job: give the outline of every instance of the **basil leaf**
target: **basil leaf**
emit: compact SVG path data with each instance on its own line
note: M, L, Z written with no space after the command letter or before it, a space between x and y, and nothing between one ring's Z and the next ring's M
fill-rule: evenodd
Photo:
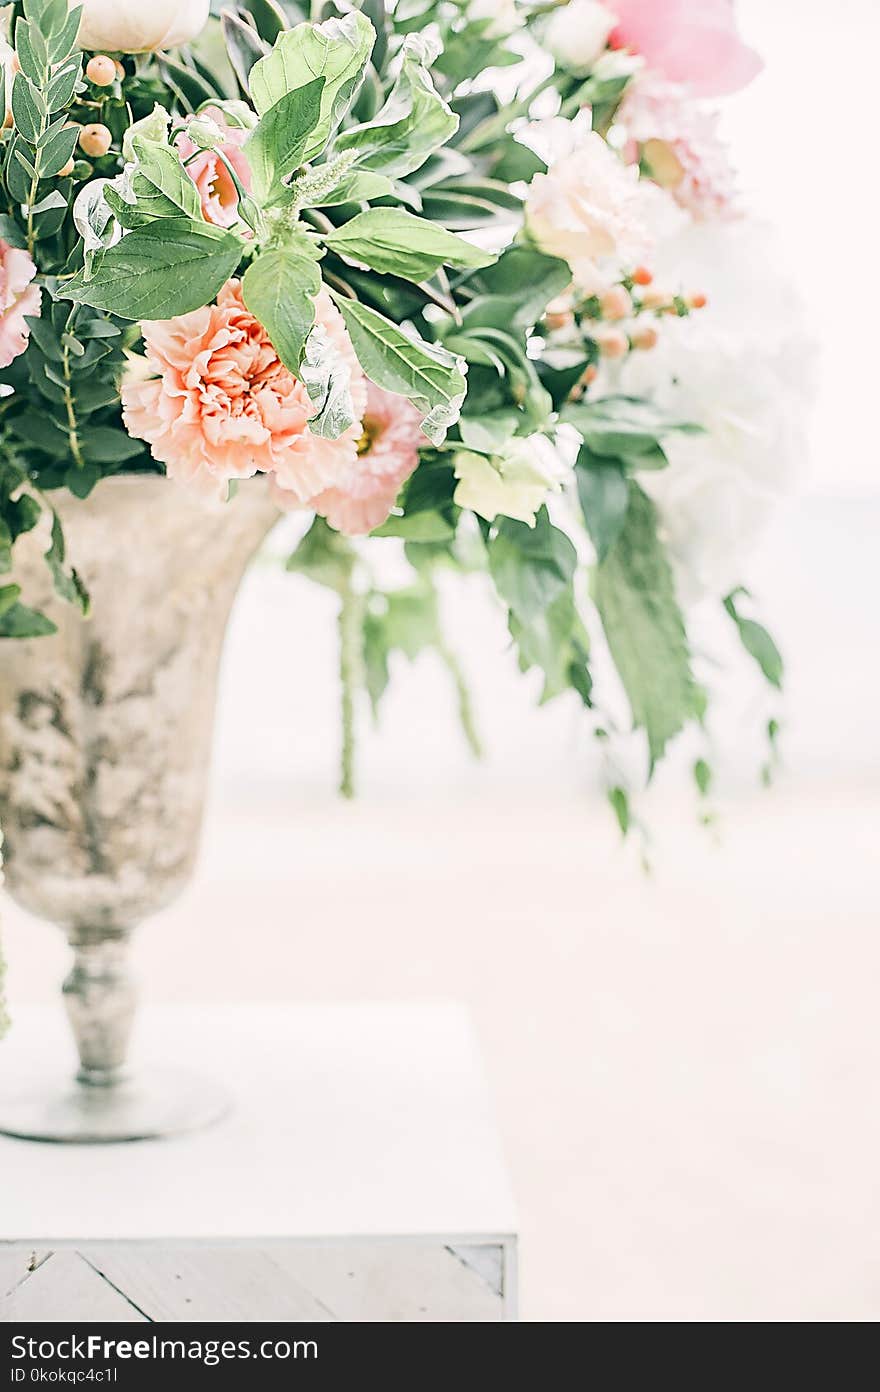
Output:
M321 287L321 278L314 246L303 236L288 247L264 253L254 260L245 273L242 283L242 292L245 304L264 327L280 359L291 372L298 374L306 340L315 321L315 299Z
M368 210L353 217L326 238L326 244L336 252L381 273L394 274L416 282L427 280L444 264L463 269L478 269L493 264L495 257L432 223L397 208L379 208Z
M184 218L161 218L126 234L116 245L96 252L90 280L79 273L58 287L57 298L73 300L133 320L162 320L193 311L209 303L237 268L243 247L238 235L205 223L194 223Z
M373 26L360 12L354 11L339 19L330 19L320 24L303 23L279 35L271 52L253 65L248 78L251 95L261 117L287 94L321 76L325 79L321 100L320 118L310 134L301 158L308 161L323 149L332 130L341 120L359 87L375 37Z
M337 301L357 355L367 377L386 390L405 396L423 413L422 430L434 445L442 443L447 430L458 418L466 392L463 360L439 345L409 334L380 314L357 301L338 296Z

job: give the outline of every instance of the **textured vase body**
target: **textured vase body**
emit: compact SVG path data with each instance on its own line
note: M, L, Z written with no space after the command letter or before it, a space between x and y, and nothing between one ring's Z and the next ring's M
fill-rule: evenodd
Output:
M206 789L219 661L230 607L245 567L278 515L260 478L243 483L231 503L219 506L194 498L161 475L130 475L103 480L85 502L64 493L52 495L65 531L68 559L79 571L92 599L88 619L55 595L43 556L48 538L40 531L17 542L14 578L22 586L22 600L48 614L59 627L53 636L0 642L0 808L7 890L24 908L63 927L75 951L74 967L65 985L65 998L80 1053L81 1080L114 1083L124 1061L134 1002L124 954L127 937L139 921L167 905L187 883L196 857Z

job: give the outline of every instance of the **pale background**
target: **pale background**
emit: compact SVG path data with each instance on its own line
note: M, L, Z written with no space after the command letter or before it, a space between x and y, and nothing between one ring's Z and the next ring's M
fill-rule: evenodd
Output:
M472 678L488 758L475 767L459 740L446 680L430 658L398 669L380 730L362 732L359 802L347 807L334 798L337 720L333 602L305 582L264 566L247 577L232 627L224 670L213 795L200 878L184 900L139 936L145 991L155 998L270 1000L460 996L470 1004L483 1042L522 1218L523 1315L534 1320L876 1320L880 1314L880 1245L877 984L880 968L878 622L880 501L876 437L876 192L872 161L880 18L873 0L741 0L742 27L767 58L767 72L727 109L726 124L751 202L776 226L805 294L818 353L811 482L766 538L747 571L763 613L783 638L789 673L785 703L770 705L743 665L718 673L725 693L715 747L720 818L714 835L701 830L680 758L645 805L653 875L641 874L637 846L622 847L600 798L601 775L587 730L572 704L534 710L535 685L516 676L499 616L480 588L458 587L447 595L447 626ZM6 929L12 1002L52 996L65 961L56 933L10 912ZM785 716L784 767L769 793L757 788L758 721L775 710Z

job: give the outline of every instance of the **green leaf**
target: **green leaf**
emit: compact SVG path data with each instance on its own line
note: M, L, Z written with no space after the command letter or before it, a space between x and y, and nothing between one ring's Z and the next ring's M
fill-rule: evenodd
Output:
M246 270L242 283L242 292L245 304L264 327L280 359L291 372L298 373L305 344L315 320L315 299L321 287L321 277L314 246L304 236L282 249L265 252L256 258Z
M89 610L89 596L76 570L66 566L66 549L61 520L53 510L53 516L50 545L44 557L52 575L55 590L62 598L78 607L85 616Z
M666 459L657 442L668 433L701 433L701 426L671 418L647 400L620 396L603 398L594 402L568 403L561 411L559 419L574 426L593 452L627 460L633 469L665 467Z
M577 563L576 551L570 539L551 523L545 506L537 514L534 528L513 519L502 519L495 536L488 543L489 569L498 592L516 618L523 624L529 624L544 612L570 587Z
M549 605L526 623L511 612L509 622L511 635L516 643L520 668L524 671L537 666L544 674L545 681L541 699L542 704L573 688L588 707L591 703L592 681L587 662L589 650L588 636L576 608L572 586L568 584Z
M708 796L712 781L712 771L707 761L701 758L695 761L693 768L693 773L695 784L702 798Z
M306 386L309 397L315 409L309 420L309 428L312 435L335 440L355 423L356 416L351 393L351 367L330 341L326 331L322 325L315 324L307 336L299 376Z
M405 396L423 413L422 430L433 444L441 444L448 428L457 420L467 390L462 360L439 345L409 334L380 314L357 301L338 296L337 300L358 358L368 378L386 390Z
M357 151L359 166L400 178L418 169L433 152L446 144L458 128L459 118L434 88L428 67L438 51L426 35L407 35L403 46L400 71L385 104L371 122L347 129L336 139L336 151Z
M308 161L323 149L333 128L339 123L357 91L376 35L372 25L361 13L354 11L338 19L332 18L320 24L303 23L279 35L271 52L254 65L249 74L250 91L258 113L262 116L286 95L320 77L325 79L321 100L320 118L310 134L301 158Z
M784 672L784 664L782 656L769 632L759 623L740 614L736 602L738 595L745 592L739 589L726 597L723 602L725 610L735 623L743 646L749 655L756 661L768 683L778 689L782 687Z
M581 446L576 463L576 479L579 498L585 522L599 561L603 561L618 538L625 523L629 506L629 488L622 462L613 458L594 454L585 446Z
M376 208L356 215L326 237L326 245L336 252L381 273L397 275L416 282L427 280L444 264L463 269L477 269L492 264L494 257L442 228L398 208Z
M77 83L81 75L81 58L78 53L70 62L65 64L54 73L48 85L46 93L47 104L50 112L55 113L63 110L69 105L73 98Z
M563 292L571 282L571 273L567 263L526 246L513 246L504 252L497 262L480 276L480 285L491 295L500 297L506 302L508 321L527 328L540 318L550 301Z
M187 219L163 218L128 233L114 246L96 252L91 279L86 280L81 272L59 286L56 295L134 320L165 320L207 305L235 271L242 254L242 242L235 234L208 224L194 224Z
M258 201L265 204L284 187L280 182L301 164L309 137L317 125L321 112L321 101L326 79L321 76L292 91L287 93L264 114L246 142L245 151L251 169L253 192Z
M203 221L198 190L185 171L176 152L167 146L135 136L130 143L136 166L125 181L123 190L112 184L106 186L104 193L107 202L124 227L137 227L158 219L185 217L199 223Z
M14 584L0 588L0 638L29 638L49 635L57 631L56 625L44 615L18 602L21 587Z
M103 464L121 463L135 457L143 451L145 447L142 440L131 437L121 425L117 428L105 425L99 426L88 426L81 431L80 440L84 453L92 463Z
M631 823L631 813L628 794L625 789L619 786L613 786L607 790L607 798L616 818L622 836L626 837L630 829Z
M286 570L306 575L309 579L341 594L349 588L356 557L348 540L330 527L323 518L316 516L311 526L286 563Z
M638 486L630 481L628 513L620 535L594 573L594 596L612 655L629 700L635 725L646 729L652 770L670 741L696 713L698 696L692 676L685 627L675 596L672 573L666 553L658 537L655 506Z
M23 72L18 72L15 76L12 89L11 109L16 129L29 144L35 145L39 138L45 113L44 103L39 91Z
M42 148L40 154L40 167L41 177L51 177L57 175L72 157L75 150L79 132L77 127L58 130ZM66 207L66 200L62 199L62 205Z
M468 449L490 455L501 453L516 433L519 417L515 409L504 409L484 415L467 415L462 417L459 423L459 432L464 443Z

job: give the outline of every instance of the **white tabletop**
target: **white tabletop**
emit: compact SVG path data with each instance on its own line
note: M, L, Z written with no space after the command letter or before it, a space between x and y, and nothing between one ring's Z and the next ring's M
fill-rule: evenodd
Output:
M421 1003L145 1008L134 1051L157 1064L174 1064L221 1078L236 1098L233 1114L212 1129L166 1141L82 1147L0 1139L0 1240L216 1239L439 1235L463 1241L515 1233L514 1206L491 1115L488 1091L470 1023L459 1005ZM0 1090L19 1086L37 1060L43 1073L56 1059L59 1079L72 1068L71 1048L60 1002L56 1008L22 1008L0 1050Z

